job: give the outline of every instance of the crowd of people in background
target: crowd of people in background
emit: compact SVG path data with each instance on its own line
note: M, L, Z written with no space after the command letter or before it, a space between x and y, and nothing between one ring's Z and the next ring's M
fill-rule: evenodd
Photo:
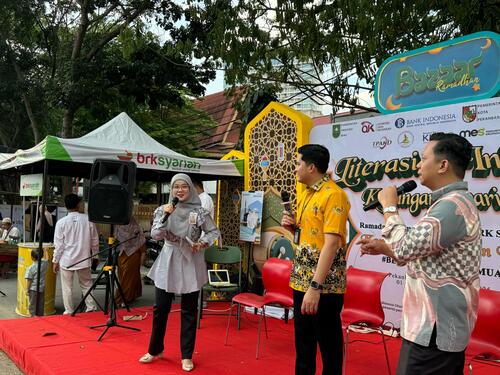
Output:
M13 225L11 218L7 217L6 217L1 220L1 228L0 243L17 243L21 237L21 234L18 228Z

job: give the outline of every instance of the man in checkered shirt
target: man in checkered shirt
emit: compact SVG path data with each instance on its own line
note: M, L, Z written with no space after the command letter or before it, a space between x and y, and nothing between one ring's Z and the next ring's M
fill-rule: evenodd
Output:
M463 374L466 348L476 321L480 283L479 277L481 250L481 228L479 214L472 195L468 191L467 183L463 179L472 155L472 145L464 138L452 133L434 133L424 149L421 162L417 166L421 184L432 190L432 204L426 214L412 228L408 229L397 212L398 197L394 185L379 191L378 198L383 208L385 225L382 231L383 240L361 239L361 253L375 255L382 254L392 257L400 265L407 265L406 281L403 299L401 334L403 339L397 371L397 375L444 374Z

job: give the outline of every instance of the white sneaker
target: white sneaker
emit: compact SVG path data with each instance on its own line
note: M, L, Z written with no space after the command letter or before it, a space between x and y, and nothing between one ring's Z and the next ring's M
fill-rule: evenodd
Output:
M64 310L63 315L70 315L74 312L70 311L65 311Z
M95 308L88 308L84 311L87 312L93 312L98 311L97 308L93 307Z

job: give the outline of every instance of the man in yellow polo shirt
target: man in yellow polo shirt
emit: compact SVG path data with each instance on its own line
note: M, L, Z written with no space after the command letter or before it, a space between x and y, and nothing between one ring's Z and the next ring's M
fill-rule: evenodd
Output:
M314 375L316 370L316 350L319 343L323 365L323 375L342 374L343 350L343 335L340 317L346 284L346 226L350 205L346 193L336 185L326 173L330 158L328 150L321 145L309 144L298 148L296 172L298 181L306 185L307 189L298 198L297 211L295 215L285 210L282 221L282 226L294 233L295 253L290 283L294 291L294 317L296 360L295 375Z

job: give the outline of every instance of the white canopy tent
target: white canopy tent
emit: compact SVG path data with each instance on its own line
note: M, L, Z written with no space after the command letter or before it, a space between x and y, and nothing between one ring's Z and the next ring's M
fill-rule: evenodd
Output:
M97 129L79 138L70 139L48 136L37 145L27 150L20 150L11 154L0 154L0 170L20 167L23 171L27 169L31 173L41 172L45 160L50 161L47 172L51 175L59 175L85 177L89 177L91 166L95 159L103 159L133 161L137 166L137 178L141 180L160 181L168 181L173 174L180 172L191 174L199 174L202 179L208 179L212 175L214 180L226 177L243 177L243 160L214 160L188 157L173 151L157 142L145 132L125 113L122 113Z

